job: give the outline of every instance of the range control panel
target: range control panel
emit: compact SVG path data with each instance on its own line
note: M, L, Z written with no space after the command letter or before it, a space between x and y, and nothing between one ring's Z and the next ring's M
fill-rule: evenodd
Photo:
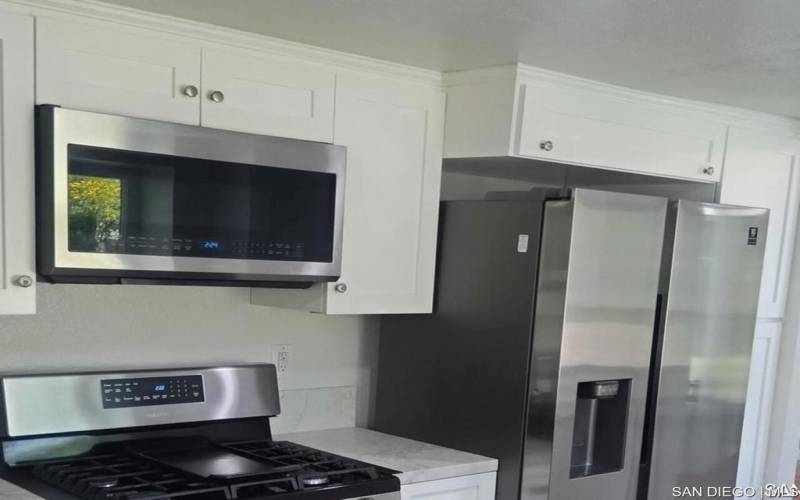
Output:
M204 402L203 380L201 375L190 375L186 376L111 379L101 379L101 385L103 408L108 409L156 405L190 403Z

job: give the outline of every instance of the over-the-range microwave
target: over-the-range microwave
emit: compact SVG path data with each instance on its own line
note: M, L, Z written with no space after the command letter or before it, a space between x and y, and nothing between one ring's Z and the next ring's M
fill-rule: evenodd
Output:
M218 284L230 285L303 287L317 281L332 281L339 277L346 149L340 146L66 109L44 104L37 107L37 267L39 276L51 282Z

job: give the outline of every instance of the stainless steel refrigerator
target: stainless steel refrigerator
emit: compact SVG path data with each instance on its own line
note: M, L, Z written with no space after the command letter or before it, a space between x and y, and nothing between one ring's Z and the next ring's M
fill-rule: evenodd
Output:
M497 498L543 500L623 500L672 498L672 485L734 485L768 211L695 202L669 202L664 198L578 189L568 192L531 191L521 200L459 201L443 203L434 314L391 316L382 319L374 427L378 430L498 458Z
M676 486L735 486L744 410L769 210L680 201L669 206L660 287L660 316L656 330L640 491L640 499L663 500L675 498L672 489Z

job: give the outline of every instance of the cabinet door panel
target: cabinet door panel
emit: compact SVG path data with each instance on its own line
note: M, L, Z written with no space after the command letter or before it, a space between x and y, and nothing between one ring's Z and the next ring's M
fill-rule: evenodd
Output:
M496 472L479 474L410 484L401 486L401 500L494 500L495 492Z
M793 138L770 135L759 131L731 128L728 139L720 198L722 203L769 208L770 213L760 294L758 316L764 318L781 318L784 313L797 222L798 200L798 156L800 152L800 142Z
M769 425L774 392L781 328L781 323L776 321L759 321L756 325L743 426L736 486L760 488L763 483L769 433Z
M61 19L37 18L37 75L36 80L37 102L85 110L198 125L200 111L199 96L191 97L183 94L185 86L200 87L200 48L186 42L154 32L110 23L86 24Z
M554 161L672 177L711 181L719 180L725 136L725 124L699 120L654 104L641 102L633 103L628 100L586 91L521 85L520 96L522 110L518 148L518 154ZM542 142L550 141L553 149L543 148Z
M344 215L341 283L348 285L344 293L336 292L334 283L327 286L326 312L346 314L371 313L420 313L431 312L438 212L443 124L443 94L436 89L412 85L404 86L390 81L358 75L343 74L338 78L335 142L348 147Z
M34 41L33 18L4 12L0 16L0 292L0 314L35 314L36 294L34 251L34 179L33 124L34 76L33 59ZM20 286L20 277L30 277L29 286Z
M205 49L203 53L203 77L202 122L204 126L262 134L328 142L333 141L333 127L335 74L333 70L310 63L243 51L228 51ZM224 99L220 102L211 101L210 94L215 91L222 92Z

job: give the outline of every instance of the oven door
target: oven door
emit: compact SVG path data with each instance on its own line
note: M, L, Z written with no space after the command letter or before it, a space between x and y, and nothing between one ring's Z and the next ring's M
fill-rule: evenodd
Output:
M339 276L345 156L345 148L328 144L247 134L71 110L41 105L37 111L38 140L37 151L39 273L52 281L120 281L136 279L194 280L253 283L272 281L292 283L335 280Z

